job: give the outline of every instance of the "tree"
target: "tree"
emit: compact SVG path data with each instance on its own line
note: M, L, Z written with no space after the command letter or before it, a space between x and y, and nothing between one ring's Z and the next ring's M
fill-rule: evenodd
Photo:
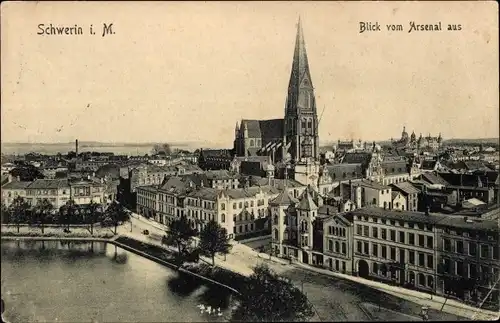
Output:
M177 246L179 255L180 257L187 249L187 247L191 245L192 238L197 235L197 230L192 228L190 224L185 216L181 216L181 217L172 221L167 232L167 236L162 240L162 243L173 246Z
M91 235L93 235L93 231L94 223L97 222L97 218L99 214L101 206L93 201L92 199L90 203L88 206L88 210L90 225L90 231Z
M40 201L39 201L37 205L35 207L35 212L36 222L40 224L41 225L42 235L44 232L44 224L45 224L53 209L53 206L48 199L44 199Z
M2 201L1 204L1 223L9 223L11 220L10 211L8 207Z
M199 247L201 254L212 258L212 264L215 265L215 256L217 253L228 254L232 246L229 242L229 240L226 229L221 227L218 223L213 220L212 219L200 233L200 240Z
M29 205L21 196L17 196L13 201L9 208L9 212L12 223L13 222L17 224L17 232L19 233L20 226L19 225L27 220L27 212L29 209Z
M10 174L15 178L19 177L20 181L33 181L37 179L42 179L45 177L44 176L37 168L32 165L27 164L29 165L21 166L17 167L11 170Z
M279 276L265 265L260 265L254 268L254 273L250 276L248 281L241 292L241 301L238 307L232 314L232 321L238 321L253 322L257 321L264 322L276 322L305 321L314 315L312 307L304 294L289 281Z
M105 222L109 222L113 224L115 229L114 228L114 233L116 236L117 232L117 227L119 223L119 222L123 222L128 221L130 217L129 212L126 211L124 207L115 201L113 201L108 207L105 212L106 216Z
M77 207L75 201L72 199L70 199L60 209L60 215L59 222L64 225L65 223L69 231L70 224L74 223L76 219Z

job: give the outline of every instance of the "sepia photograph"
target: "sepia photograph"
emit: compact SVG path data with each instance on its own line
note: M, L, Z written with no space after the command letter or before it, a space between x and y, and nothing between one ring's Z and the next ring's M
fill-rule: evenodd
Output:
M500 318L500 271L499 6L493 1L18 1L4 1L0 6L1 74L1 321L10 323L55 322L281 322L494 321Z

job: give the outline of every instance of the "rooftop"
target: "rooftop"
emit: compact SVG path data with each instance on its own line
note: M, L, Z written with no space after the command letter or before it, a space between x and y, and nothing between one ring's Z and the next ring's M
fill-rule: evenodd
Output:
M30 184L30 185L26 187L29 189L56 189L68 187L69 189L69 183L67 179L36 179L35 181Z
M32 182L26 181L11 181L2 186L2 189L24 189L29 186Z
M398 190L403 192L407 194L416 194L420 192L420 190L419 190L409 182L402 182L400 183L395 183L390 185Z
M357 186L366 187L378 190L383 190L390 189L390 187L388 186L383 185L375 181L373 181L364 179L358 182L352 183L353 186Z

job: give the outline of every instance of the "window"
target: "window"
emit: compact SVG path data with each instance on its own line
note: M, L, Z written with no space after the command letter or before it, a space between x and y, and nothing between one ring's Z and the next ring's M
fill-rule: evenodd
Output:
M381 246L382 256L382 258L387 259L387 253L386 246Z
M372 244L372 255L376 257L378 257L378 245L376 244Z
M237 209L237 207L236 203L233 203L233 209Z
M457 261L456 264L456 274L460 276L464 275L463 274L463 262L461 261Z
M392 260L396 260L396 249L393 247L391 247L391 258Z
M409 251L409 260L410 264L414 265L415 263L415 252L413 251Z
M374 238L378 238L378 228L376 227L372 227L372 234Z
M346 254L346 243L344 242L342 242L342 254Z
M364 254L368 254L367 255L369 254L369 244L368 242L364 242Z
M418 258L419 256L418 262L418 266L419 266L423 267L425 264L425 255L422 253L418 253Z
M358 253L362 253L362 245L361 241L357 241L357 251Z
M445 251L451 251L451 241L448 239L443 239L443 247Z
M469 264L469 278L476 278L477 276L477 268L475 264Z
M369 228L366 224L363 228L364 230L363 235L368 237L369 235Z
M488 257L489 247L489 246L485 244L481 244L481 252L480 257L482 258L486 258Z
M250 206L253 207L254 207L254 202L252 199L250 202Z
M356 233L357 235L361 235L362 233L362 225L360 225L358 224L356 228Z
M396 231L394 230L390 230L390 240L395 242L396 240Z
M493 248L493 253L492 258L494 259L498 259L499 257L499 249L498 245L494 245Z
M243 206L242 202L239 202L239 208L241 209Z
M334 241L330 240L328 242L328 249L329 251L333 251L333 242Z
M340 246L338 241L335 241L335 252L338 253L340 252Z
M425 239L424 235L419 234L418 237L419 241L419 245L420 247L424 247L424 237Z
M456 242L456 252L459 253L463 253L464 246L463 241L459 240L457 241Z
M428 254L427 257L427 267L429 268L433 268L433 256Z
M433 237L431 236L427 236L427 248L433 248Z
M399 242L404 244L405 242L405 232L401 231L399 233Z
M222 214L221 217L221 222L224 223L225 223L225 214Z
M475 242L469 242L469 255L474 256L476 255L476 252L477 246Z
M408 235L409 239L409 243L410 245L414 245L415 243L415 238L414 233L409 233Z
M381 233L383 233L381 235L382 239L386 240L387 236L386 238L386 229L382 228L384 229L381 229Z

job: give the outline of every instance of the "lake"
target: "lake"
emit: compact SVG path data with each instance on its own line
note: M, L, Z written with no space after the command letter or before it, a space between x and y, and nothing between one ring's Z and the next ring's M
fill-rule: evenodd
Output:
M179 276L178 272L108 243L99 242L29 241L1 241L1 296L5 303L5 312L3 316L10 322L176 322L225 321L230 312L231 298L228 291L217 287L206 285L189 277ZM209 316L198 309L197 304L205 304L216 308L220 307L223 316Z

